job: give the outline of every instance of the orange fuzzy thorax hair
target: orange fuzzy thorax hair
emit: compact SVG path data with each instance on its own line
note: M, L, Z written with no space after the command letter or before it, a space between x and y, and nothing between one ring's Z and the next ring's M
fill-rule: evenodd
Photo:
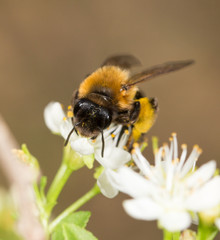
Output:
M130 87L128 90L122 90L122 86L126 84L129 78L129 71L125 70L122 70L121 68L113 66L105 66L98 69L84 80L80 85L78 94L79 98L82 98L87 97L88 94L93 93L104 93L108 95L113 100L113 104L115 104L118 108L123 109L130 109L133 102L133 100L137 91L137 87L135 86Z

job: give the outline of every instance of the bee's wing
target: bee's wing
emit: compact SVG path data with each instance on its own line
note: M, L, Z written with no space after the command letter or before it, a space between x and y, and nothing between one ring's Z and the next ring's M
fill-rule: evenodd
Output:
M192 60L187 60L185 61L180 61L168 62L151 68L134 75L129 79L128 78L128 83L123 87L128 87L136 84L150 79L160 75L163 74L178 70L187 66L195 62Z
M130 69L132 67L136 66L141 65L140 61L135 57L132 55L116 55L108 58L103 62L102 66L107 66L105 65L112 66L117 66L123 69Z

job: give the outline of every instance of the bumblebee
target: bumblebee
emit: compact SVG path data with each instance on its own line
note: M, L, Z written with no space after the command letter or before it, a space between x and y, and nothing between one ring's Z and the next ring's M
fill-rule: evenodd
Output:
M101 67L85 78L85 79L80 85L78 90L74 92L71 103L73 110L73 128L69 134L65 142L66 146L73 131L80 135L94 139L100 134L102 135L102 140L103 144L102 149L102 157L104 150L104 142L103 131L110 126L111 123L121 124L125 126L131 125L132 131L131 135L132 141L138 141L139 138L151 128L155 121L158 110L158 104L156 98L152 98L144 97L140 92L136 84L146 81L159 75L178 70L193 63L193 60L170 62L155 66L136 74L132 75L130 70L132 67L140 65L140 61L135 57L131 55L120 55L111 57L105 60Z

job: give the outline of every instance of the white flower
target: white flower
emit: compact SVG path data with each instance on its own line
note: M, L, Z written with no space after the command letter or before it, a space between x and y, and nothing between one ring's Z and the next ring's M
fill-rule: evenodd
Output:
M173 232L183 230L190 226L192 220L190 212L198 212L214 206L220 202L220 176L213 177L216 168L216 164L213 160L205 164L197 170L195 170L195 164L201 152L198 146L195 146L189 157L186 160L187 150L186 145L182 145L182 154L178 160L178 149L176 136L174 133L170 148L166 145L160 148L155 155L155 165L151 166L149 162L143 156L139 148L135 148L135 152L132 156L137 166L142 172L138 173L127 167L123 167L116 172L112 172L108 173L108 177L114 186L119 190L133 197L133 199L124 201L123 205L127 213L134 218L144 220L158 220L160 225L169 231Z
M121 167L127 162L131 160L131 156L128 152L123 149L127 142L130 132L126 131L120 136L122 129L122 125L116 125L112 124L109 128L103 131L104 143L105 144L103 158L102 155L102 138L101 134L97 137L95 141L85 137L80 136L73 132L69 139L69 143L72 149L77 152L83 155L89 155L94 154L95 158L104 168L104 170L100 176L97 182L103 194L108 197L111 198L117 195L118 191L109 181L107 173L112 170L116 170ZM68 117L66 115L62 108L61 104L57 102L52 102L47 105L44 111L44 116L47 127L53 132L61 135L66 140L70 132L73 128L72 120Z
M50 102L45 108L44 112L44 116L45 122L48 128L54 133L62 135L62 137L66 140L70 132L73 128L73 125L70 118L66 116L65 112L63 110L62 105L58 102ZM94 145L90 139L83 137L77 135L76 132L73 132L70 137L69 142L73 150L83 155L89 155L94 153Z

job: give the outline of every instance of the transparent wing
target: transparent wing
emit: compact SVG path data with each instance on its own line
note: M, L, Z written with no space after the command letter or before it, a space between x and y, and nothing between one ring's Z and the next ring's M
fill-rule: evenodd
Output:
M158 65L134 75L129 79L127 84L123 87L128 87L144 81L146 81L150 79L160 75L163 74L175 71L183 68L195 62L192 60L186 60L184 61L179 61L169 62L159 65Z
M105 65L112 66L117 66L123 69L130 69L132 67L141 65L140 61L135 57L132 55L116 55L108 58L103 62L102 66L107 66Z

